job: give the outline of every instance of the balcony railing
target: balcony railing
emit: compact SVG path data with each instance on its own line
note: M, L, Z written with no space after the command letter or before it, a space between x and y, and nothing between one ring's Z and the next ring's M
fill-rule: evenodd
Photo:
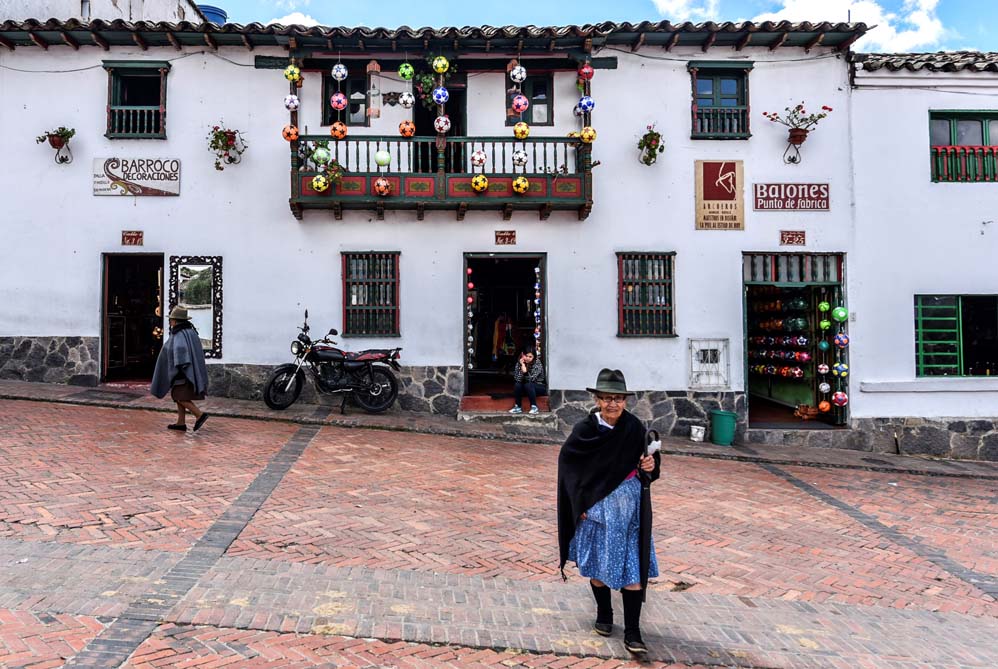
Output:
M698 107L694 106L692 110L692 139L744 139L750 137L749 126L749 106L717 107Z
M336 141L325 135L302 135L292 146L291 164L292 182L291 208L296 217L301 218L304 209L331 209L338 219L344 209L373 209L380 216L388 209L414 209L420 219L427 210L453 210L461 220L467 210L499 210L507 220L514 210L535 210L545 219L553 210L575 210L583 220L590 212L592 201L591 168L591 147L573 138L544 137L521 140L503 137L449 137L444 141L434 137L358 136ZM316 192L311 186L312 178L323 170L311 158L315 147L325 142L333 157L345 171L340 183L324 192ZM471 186L471 179L480 172L489 177L489 189L479 194ZM392 187L391 195L379 196L374 190L374 181L380 176L387 178ZM529 180L529 190L521 195L512 190L513 180L521 174ZM486 152L486 164L480 168L472 165L472 155L477 149ZM374 156L380 151L387 151L391 159L387 166L378 167ZM522 150L527 156L526 165L515 165L514 153Z
M165 138L165 110L158 106L123 106L113 105L108 108L107 138Z
M998 146L931 146L931 169L933 182L998 182Z

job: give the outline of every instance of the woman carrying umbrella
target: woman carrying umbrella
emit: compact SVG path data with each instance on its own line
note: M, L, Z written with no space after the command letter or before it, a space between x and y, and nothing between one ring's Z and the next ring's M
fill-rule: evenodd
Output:
M560 563L563 577L565 564L570 560L576 563L582 576L588 577L598 608L593 630L606 637L613 633L612 589L620 589L623 601L625 647L634 654L648 653L640 632L640 615L648 578L659 576L651 535L651 510L648 484L660 476L660 457L658 452L646 455L646 430L638 419L625 409L626 398L634 393L627 390L623 373L619 370L602 369L594 388L587 388L595 397L597 408L576 425L560 451L558 474L558 516Z

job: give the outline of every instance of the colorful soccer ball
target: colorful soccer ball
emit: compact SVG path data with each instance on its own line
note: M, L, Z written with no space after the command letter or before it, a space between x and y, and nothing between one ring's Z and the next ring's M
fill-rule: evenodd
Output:
M521 140L525 139L529 136L530 132L530 126L525 122L521 121L516 123L513 127L513 131L515 138Z
M391 194L392 190L392 184L386 177L379 177L374 180L373 187L375 193L381 197L385 197Z
M294 65L290 65L284 69L284 75L287 80L292 82L296 82L301 79L301 74L300 69Z
M489 182L487 176L483 174L478 174L473 177L471 183L472 188L477 192L484 192L488 190Z
M512 100L511 107L515 113L524 113L529 107L529 101L527 97L519 93L518 95L514 96Z
M527 178L521 175L515 178L512 183L512 188L516 194L525 194L529 189L529 182Z
M840 378L844 378L848 376L849 370L847 363L837 363L832 367L832 372L833 376Z
M398 71L399 76L404 80L411 80L414 75L415 71L413 66L409 62L404 62L399 66Z
M432 63L432 67L434 71L438 74L442 74L446 72L449 68L449 62L447 58L443 56L438 56L433 59Z
M804 351L795 353L795 360L802 362L809 362L811 359L811 353Z
M319 146L312 152L311 161L318 165L326 165L332 158L332 154L329 149L321 146Z
M477 167L481 167L485 165L487 160L487 154L483 150L479 149L474 151L471 155L470 159L472 164Z
M446 134L451 128L451 122L448 115L442 115L437 117L434 121L434 128L438 134Z
M822 340L818 342L818 348L822 351L827 351L830 349L830 345L826 340Z
M330 98L330 104L332 108L339 111L345 109L348 104L347 96L341 92L335 92Z
M436 104L441 105L445 104L449 99L449 92L445 87L441 86L433 90L432 95L433 99Z
M849 343L849 336L843 333L835 334L834 342L837 347L841 349L848 347Z
M843 407L847 405L849 400L847 394L841 391L835 392L832 397L832 401L835 405L839 407Z
M821 330L827 330L831 327L831 323L828 319L823 319L819 322L819 326Z
M512 81L517 83L521 83L526 80L527 74L526 68L521 65L516 65L511 69L510 73L510 77Z
M581 130L580 134L580 138L582 142L589 144L593 143L596 139L597 135L595 129L590 126L586 126Z
M805 373L803 369L799 367L793 367L791 371L792 377L798 379L804 378Z
M829 371L829 366L826 364L822 363L818 365L817 370L819 374L827 374Z
M578 70L578 76L584 80L591 80L594 75L594 68L588 63L584 63Z
M823 393L824 394L830 392L831 388L830 383L829 385L827 382L823 382L819 384L818 388L819 392Z
M346 66L341 63L336 63L331 70L331 75L334 80L339 81L343 81L348 78L348 71Z
M833 319L838 322L843 322L847 320L848 316L848 311L845 307L839 306L832 309L831 314Z
M513 152L511 157L513 165L520 167L525 166L528 161L528 154L523 150L518 149Z
M593 98L587 95L580 98L577 106L582 112L587 113L592 111L595 106L595 102Z
M399 99L399 103L406 109L410 109L414 106L415 102L415 97L410 91L405 91L400 94Z
M576 117L580 117L583 116L584 111L577 106L579 105L576 105L573 109L573 113Z
M335 139L340 140L345 138L348 133L348 126L341 121L335 121L330 128L330 135Z
M322 192L328 189L330 185L328 179L323 175L317 175L312 178L311 183L312 189L318 192Z
M831 307L829 302L825 301L823 301L818 304L818 310L821 312L825 312L829 311Z
M808 338L805 336L799 336L794 339L794 344L801 347L804 347L808 345Z
M294 94L290 94L284 97L284 105L288 111L295 111L299 109L300 105L300 100L298 96Z
M291 124L284 126L282 131L282 135L284 139L290 142L298 139L299 131L297 127Z
M831 404L827 401L820 401L818 406L819 411L826 413L831 410Z
M376 165L380 167L384 167L390 164L391 160L391 155L389 151L385 150L379 150L374 153L374 158Z
M408 138L414 136L416 131L416 127L413 121L407 119L402 121L399 125L399 131L402 136Z

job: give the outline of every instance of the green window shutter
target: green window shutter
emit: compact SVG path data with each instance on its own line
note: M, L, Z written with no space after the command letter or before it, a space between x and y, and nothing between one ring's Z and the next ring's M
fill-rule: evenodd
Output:
M941 296L915 295L916 376L920 377L933 376L959 376L963 367L963 359L961 328L961 300L959 296Z

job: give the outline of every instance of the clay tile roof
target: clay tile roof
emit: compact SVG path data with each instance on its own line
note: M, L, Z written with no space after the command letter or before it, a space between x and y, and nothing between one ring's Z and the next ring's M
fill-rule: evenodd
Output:
M955 72L959 71L978 72L998 72L998 52L958 51L945 52L941 51L933 53L897 53L893 54L877 53L858 53L853 56L853 61L865 71L873 71L884 69L893 72L904 70L914 72L922 71L937 72Z

